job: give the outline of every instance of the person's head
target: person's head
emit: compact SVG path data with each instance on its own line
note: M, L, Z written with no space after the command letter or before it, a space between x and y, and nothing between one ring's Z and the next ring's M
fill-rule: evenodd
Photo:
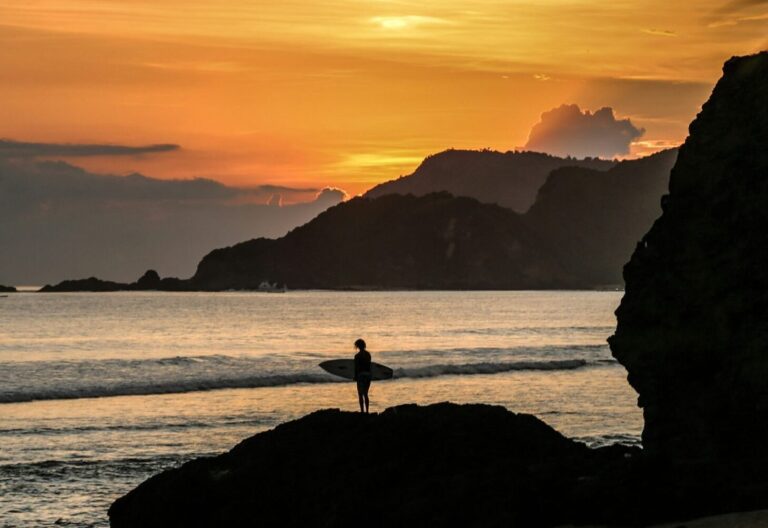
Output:
M357 339L354 343L355 348L361 351L365 350L366 348L366 344L364 340L360 338L361 339Z

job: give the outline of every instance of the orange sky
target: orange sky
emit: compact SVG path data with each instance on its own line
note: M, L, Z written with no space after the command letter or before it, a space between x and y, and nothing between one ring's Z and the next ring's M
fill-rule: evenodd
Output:
M232 184L335 185L357 194L377 182L410 172L425 155L451 147L509 150L522 145L542 112L564 103L576 103L591 110L608 105L647 131L633 153L683 141L688 125L719 75L722 62L732 55L750 53L768 47L768 1L764 0L617 0L467 1L349 0L315 1L293 0L0 0L0 137L24 141L138 144L178 143L182 151L135 158L72 160L93 170L126 173L137 170L156 177L211 177Z

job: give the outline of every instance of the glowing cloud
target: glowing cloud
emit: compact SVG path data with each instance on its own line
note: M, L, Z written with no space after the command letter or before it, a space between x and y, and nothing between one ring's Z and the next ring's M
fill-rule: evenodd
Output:
M630 153L630 144L644 135L645 129L635 127L629 119L616 119L612 108L604 107L592 113L586 109L583 113L577 104L560 106L542 114L540 122L532 127L525 149L544 152L560 156L591 157L600 157L609 158Z
M406 16L376 16L369 19L372 23L384 29L391 30L399 30L426 25L432 25L447 24L446 20L433 17L414 15L408 15Z

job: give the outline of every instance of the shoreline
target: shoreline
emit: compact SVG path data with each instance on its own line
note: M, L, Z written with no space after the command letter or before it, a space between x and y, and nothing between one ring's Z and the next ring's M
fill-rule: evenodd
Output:
M130 292L157 293L252 293L267 294L300 292L305 293L309 292L386 293L413 292L417 293L432 292L453 292L457 293L468 292L620 292L624 292L624 286L584 288L489 288L467 289L437 288L396 288L358 287L336 288L296 288L277 292L254 289L232 289L218 290L196 289L122 289L106 290L72 289L62 290L56 289L42 290L50 285L43 286L16 286L16 291L11 293L111 293Z

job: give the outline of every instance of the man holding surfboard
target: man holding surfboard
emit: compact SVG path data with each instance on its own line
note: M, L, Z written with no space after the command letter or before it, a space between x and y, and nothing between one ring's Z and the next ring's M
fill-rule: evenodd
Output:
M328 373L347 379L356 381L361 412L369 413L369 403L368 392L372 380L388 380L393 378L394 372L391 368L371 361L371 355L366 348L366 344L363 339L359 339L353 344L358 351L353 359L335 359L322 362L318 365Z
M357 383L357 388L361 412L369 413L369 400L368 393L372 379L371 366L371 355L366 349L366 342L362 339L357 339L354 344L355 347L358 351L354 357L354 379Z

